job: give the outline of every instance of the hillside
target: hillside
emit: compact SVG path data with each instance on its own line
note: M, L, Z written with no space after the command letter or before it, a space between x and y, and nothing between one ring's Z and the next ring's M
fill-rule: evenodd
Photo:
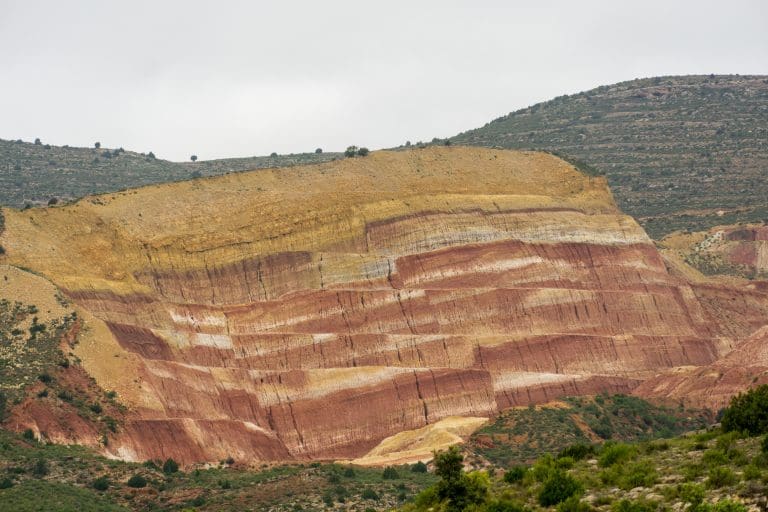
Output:
M663 251L677 255L690 265L706 275L727 275L756 280L764 280L768 278L768 227L763 223L757 224L719 225L702 232L675 232L667 236L659 242L659 246Z
M765 292L731 286L695 285L672 273L638 223L618 210L603 178L586 176L569 164L548 154L465 147L433 147L410 151L386 152L321 164L241 173L89 197L67 206L4 212L5 230L0 238L6 264L25 267L50 280L90 320L88 332L100 334L78 342L73 354L102 389L115 391L127 409L125 421L102 451L127 460L173 457L183 463L238 458L257 461L399 457L398 453L425 454L413 439L451 436L453 432L418 431L457 415L474 425L504 409L568 395L629 391L661 371L710 365L765 323L768 307ZM53 422L43 406L15 415L15 429L46 430L48 436L88 444L99 440L91 431Z
M474 496L478 512L555 510L556 503L542 504L539 497L554 473L571 476L579 485L573 489L581 512L637 510L643 512L681 508L690 502L698 512L710 512L709 505L726 499L762 510L768 478L768 454L759 437L748 438L714 429L690 431L679 437L664 436L704 424L699 412L658 408L629 396L599 396L591 398L569 398L540 407L512 410L475 436L475 440L463 448L465 474L480 486ZM400 506L404 510L435 510L433 485L441 479L437 463L367 468L345 463L291 464L255 467L231 458L210 465L180 468L170 459L151 460L141 464L105 459L88 448L41 443L27 433L16 435L0 430L0 511L23 512L41 510L229 511L234 509L272 512L311 511L385 511ZM595 413L610 417L614 427L613 437L625 442L562 435L575 425L556 421L553 411L578 423ZM517 439L522 435L539 440L536 456L520 452ZM592 433L583 424L576 430ZM504 430L512 425L517 435ZM747 512L740 508L721 511ZM489 437L496 444L489 450Z
M338 153L312 153L188 162L173 162L156 158L149 151L145 154L116 148L89 148L63 147L0 139L0 204L20 208L28 204L46 204L53 198L64 201L94 194L112 192L151 184L180 181L202 176L211 176L246 170L322 162L341 157Z
M542 149L556 152L581 161L606 174L620 208L637 219L652 237L657 239L674 230L683 229L698 231L717 225L768 219L768 182L765 178L768 167L768 76L730 76L699 76L661 77L629 81L555 99L500 117L480 128L461 133L451 139L453 143L517 149Z

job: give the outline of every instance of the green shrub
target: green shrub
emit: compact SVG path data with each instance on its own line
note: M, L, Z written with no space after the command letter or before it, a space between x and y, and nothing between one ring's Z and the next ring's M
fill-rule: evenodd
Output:
M705 467L701 464L695 463L689 463L682 466L682 474L685 480L689 482L696 480L703 475L705 471Z
M555 463L556 467L563 469L569 469L573 467L575 463L574 459L570 457L561 457L557 459L556 459Z
M595 454L595 450L594 446L581 443L579 443L567 447L560 451L557 458L569 457L577 461L582 460L586 458Z
M367 156L369 153L369 149L365 147L360 147L357 151L357 155L363 157Z
M679 496L682 501L691 505L689 510L696 511L702 505L705 495L705 490L701 485L692 483L680 485L679 492Z
M587 503L581 501L580 497L576 496L572 496L557 505L557 512L589 512L594 509Z
M613 503L611 510L613 512L655 512L657 509L657 503L650 501L635 501L624 499Z
M615 444L607 444L602 450L598 462L600 467L608 467L620 462L624 462L632 458L636 455L637 452L636 447L621 443Z
M764 454L768 455L768 434L763 437L761 444L761 452Z
M92 487L99 491L105 491L109 488L110 484L110 479L106 476L102 476L92 481Z
M96 414L101 414L103 410L100 404L96 403L94 403L89 405L89 409Z
M721 422L723 431L728 432L733 431L742 432L746 432L753 436L768 433L768 385L761 385L735 397L731 401L729 406L724 410Z
M506 499L493 499L488 502L484 508L485 512L526 512L527 509L522 505L516 502Z
M353 467L350 466L345 468L343 475L346 478L353 478L357 475Z
M731 431L723 434L717 437L716 447L726 453L728 453L734 446L736 440L740 438L739 432Z
M418 510L426 509L439 502L437 486L431 486L417 494L413 501Z
M507 470L504 474L503 478L504 482L512 484L522 481L528 471L527 467L523 466L513 466Z
M172 458L168 458L164 463L162 469L163 473L167 474L171 474L175 473L179 471L179 466L177 462Z
M412 465L411 467L411 471L415 473L427 473L428 469L427 465L423 462L422 461L418 461L418 462Z
M762 474L760 468L753 464L745 466L743 474L745 480L756 480L761 478Z
M747 512L747 507L741 503L728 499L718 501L713 508L713 512Z
M709 488L720 488L726 486L733 485L737 480L735 474L728 467L714 467L709 470L708 478L706 483Z
M378 501L380 498L378 494L376 491L370 488L365 488L361 494L361 498L365 500L369 500Z
M547 480L552 472L555 471L555 462L551 455L547 454L538 459L531 468L531 474L536 482L543 482Z
M45 476L49 474L50 470L48 464L45 459L39 458L34 462L32 469L32 474L36 477L40 478Z
M708 466L712 467L716 467L724 465L728 463L728 458L726 454L722 450L716 449L710 449L705 451L702 457L702 462Z
M147 483L147 479L142 476L138 474L134 474L136 475L131 476L127 482L127 485L132 488L142 488L146 487Z
M14 486L14 481L7 477L3 477L5 478L0 479L0 490L4 489L8 489Z
M441 478L435 487L435 495L438 500L446 504L446 510L450 512L462 511L469 506L483 503L486 499L490 482L487 473L481 472L463 473L463 457L456 446L452 446L446 451L435 453L435 474Z
M646 460L636 463L630 464L623 468L622 475L620 479L620 487L625 490L629 490L638 487L652 487L658 480L658 474L651 461Z
M50 374L46 373L41 373L43 374L38 375L38 379L41 383L47 384L51 383L53 379Z
M70 403L74 400L74 397L70 391L66 390L61 390L57 393L57 397L61 400L65 402Z
M392 480L397 479L399 478L399 474L395 467L389 466L388 466L383 470L382 477L382 478L386 480L387 479Z
M348 146L345 151L345 157L350 158L355 157L358 151L358 147L353 145L354 146Z
M29 428L28 428L23 431L22 436L25 440L32 441L34 441L36 438L33 430Z
M541 506L547 507L559 504L572 496L580 495L583 491L583 486L575 479L561 470L556 470L551 473L545 482L538 496L538 501Z

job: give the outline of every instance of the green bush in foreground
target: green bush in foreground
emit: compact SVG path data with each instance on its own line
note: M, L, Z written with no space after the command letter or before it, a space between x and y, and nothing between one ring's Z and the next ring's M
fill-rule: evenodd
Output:
M509 483L516 483L522 481L525 476L527 472L527 468L524 466L513 466L507 470L504 474L503 478L504 482Z
M485 507L483 512L526 512L526 508L518 503L510 500L502 499L495 499L489 501Z
M635 501L624 499L613 503L611 508L612 512L656 512L658 506L655 502L647 501Z
M729 499L725 499L718 502L713 508L713 512L747 512L747 507L742 504Z
M753 436L768 433L768 385L761 385L735 397L731 401L729 406L725 410L721 422L723 431L728 432L733 431L742 432L746 432Z
M714 467L709 472L707 482L707 486L710 488L719 488L732 485L737 481L736 475L727 467Z
M609 467L617 463L626 461L634 457L638 450L633 446L621 443L615 444L606 444L602 450L598 462L599 466L604 467Z
M583 491L583 486L575 479L561 470L557 470L552 472L545 482L538 496L539 505L546 507L556 505L564 501L573 496L580 495Z

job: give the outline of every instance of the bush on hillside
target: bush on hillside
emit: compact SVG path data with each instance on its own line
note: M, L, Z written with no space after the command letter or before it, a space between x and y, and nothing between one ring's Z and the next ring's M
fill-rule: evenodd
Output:
M388 479L392 480L400 478L396 468L395 468L391 466L387 466L383 471L382 476L383 479Z
M526 512L527 509L522 505L516 502L506 499L495 499L489 501L486 505L484 509L485 512Z
M548 507L556 505L564 501L573 496L580 495L583 491L583 486L575 479L560 469L551 473L545 482L538 496L539 504L544 507Z
M142 488L147 486L147 479L142 476L138 474L132 476L127 482L127 486L134 488Z
M179 471L179 466L177 462L172 458L168 458L163 464L162 471L166 474L171 474L175 473Z
M745 432L752 436L768 433L768 385L761 385L731 399L730 405L723 412L722 421L722 429L726 432L734 431L741 432Z
M506 483L516 483L522 481L525 476L527 472L527 468L524 466L513 466L507 470L504 474L503 479Z
M582 460L586 458L595 454L595 450L594 446L581 443L578 443L567 447L560 451L557 458L570 457L575 460Z
M110 479L106 476L101 476L93 481L92 486L95 489L99 491L105 491L109 488L110 484Z
M490 481L487 473L475 472L467 474L463 471L463 457L456 447L452 446L447 450L435 454L435 474L441 478L436 487L436 499L446 504L446 510L453 512L463 511L469 506L483 504L487 497Z
M606 444L601 452L598 462L601 467L609 467L619 462L623 462L632 458L636 455L637 452L636 447L621 443L616 444Z

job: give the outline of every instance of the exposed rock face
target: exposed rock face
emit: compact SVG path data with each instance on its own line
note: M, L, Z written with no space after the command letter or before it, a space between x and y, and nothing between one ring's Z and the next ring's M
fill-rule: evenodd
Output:
M639 396L702 406L717 410L728 405L731 397L753 386L768 384L768 327L764 327L745 340L733 351L713 364L698 368L686 368L660 375L645 382L635 391Z
M486 417L507 406L546 401L560 395L629 390L666 368L708 365L756 322L739 313L724 326L712 320L722 300L717 291L703 291L670 274L656 249L634 220L618 212L603 179L584 176L550 155L453 147L373 155L315 166L253 172L154 187L88 199L66 207L9 213L2 239L9 261L44 273L90 314L103 335L77 349L85 367L105 389L116 389L132 410L121 435L106 448L112 455L132 459L173 457L184 462L221 459L256 460L361 456L387 437L453 416Z

